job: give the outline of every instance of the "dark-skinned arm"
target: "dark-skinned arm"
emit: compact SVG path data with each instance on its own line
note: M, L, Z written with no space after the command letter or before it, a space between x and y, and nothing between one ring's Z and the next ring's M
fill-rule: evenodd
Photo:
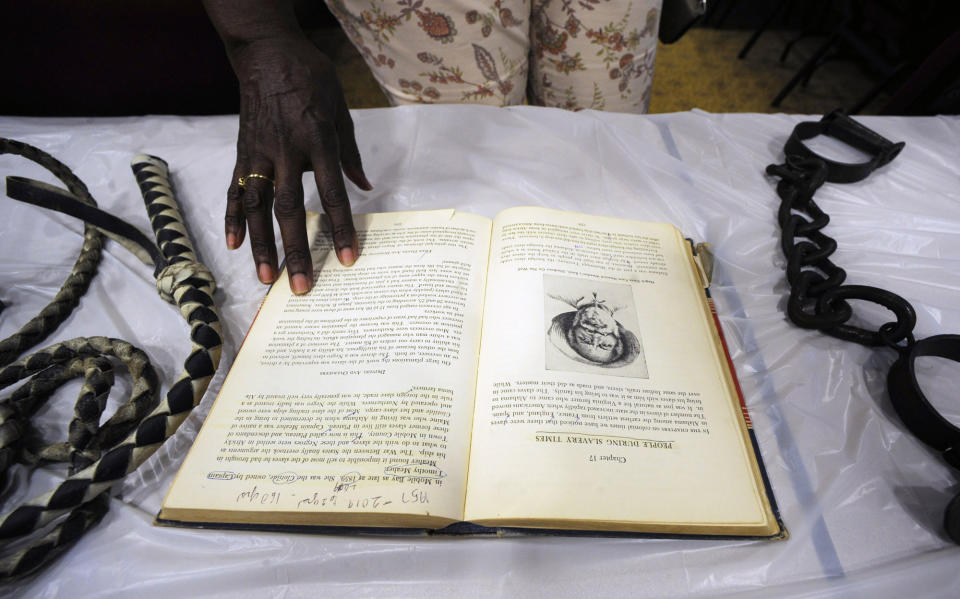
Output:
M259 281L269 285L278 277L278 260L273 225L274 215L279 226L291 288L297 294L306 293L313 285L313 268L307 240L302 173L312 170L323 207L332 225L334 245L341 263L350 267L358 255L357 241L343 174L363 190L373 188L364 176L351 118L332 62L307 39L296 20L292 0L204 0L205 9L222 39L240 86L241 103L236 165L228 191L225 218L226 245L231 249L239 248L248 232Z

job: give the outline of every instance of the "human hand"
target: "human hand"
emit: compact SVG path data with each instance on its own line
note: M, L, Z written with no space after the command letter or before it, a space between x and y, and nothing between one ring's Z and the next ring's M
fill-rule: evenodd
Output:
M342 173L363 190L373 189L363 172L352 121L331 61L305 38L297 36L278 36L256 39L228 51L240 84L241 102L237 155L233 180L228 190L225 218L226 244L231 250L240 247L247 231L259 281L268 284L274 282L279 271L273 224L274 215L278 223L292 291L298 294L306 293L313 285L313 268L306 231L302 174L312 169L323 208L329 219L338 260L346 266L352 265L358 255L357 240Z

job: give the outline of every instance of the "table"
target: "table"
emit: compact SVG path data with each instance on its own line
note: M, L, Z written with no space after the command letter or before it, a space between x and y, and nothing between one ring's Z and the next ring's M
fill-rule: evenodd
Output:
M684 113L644 116L520 107L417 106L354 112L358 139L373 192L349 190L355 213L452 207L488 216L513 205L538 205L634 219L671 222L693 238L711 241L716 257L713 291L771 481L791 538L780 542L577 538L386 538L185 530L152 526L163 496L220 385L263 295L246 248L230 254L222 238L222 209L234 159L237 117L86 119L0 118L0 134L39 146L68 164L84 180L102 207L147 231L149 227L128 161L142 150L167 159L199 254L217 276L225 340L223 362L200 408L153 457L125 481L104 522L43 573L0 590L21 597L332 596L711 596L727 592L749 597L955 595L960 591L959 551L939 531L943 507L957 489L957 477L938 457L902 429L885 395L885 374L894 354L871 350L791 326L782 313L787 293L775 214L778 200L763 167L781 159L782 144L801 115ZM861 183L821 188L816 201L833 217L827 232L840 242L835 261L848 271L848 281L887 288L911 300L918 312L917 336L960 331L960 117L866 117L862 121L888 138L908 144L898 159ZM167 389L188 349L186 326L174 309L156 297L151 270L110 242L98 275L76 311L49 341L94 334L124 337L149 352ZM0 231L0 295L5 303L0 335L6 337L46 304L70 270L82 236L79 222L3 198ZM925 391L958 423L960 407L949 402L960 367L925 362ZM40 430L57 437L72 413L72 390L39 416ZM0 172L54 181L47 173L17 157L0 156ZM12 495L18 500L51 487L56 474L41 469ZM321 209L316 189L307 184L308 208ZM848 149L825 147L840 159L852 159ZM867 320L883 323L884 314L865 310Z

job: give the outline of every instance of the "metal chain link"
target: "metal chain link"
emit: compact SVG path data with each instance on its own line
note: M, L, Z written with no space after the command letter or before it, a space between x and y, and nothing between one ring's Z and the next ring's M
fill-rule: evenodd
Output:
M894 346L906 340L908 344L917 319L914 310L907 300L889 291L864 285L843 285L847 273L830 259L837 248L837 242L822 231L829 224L829 216L813 201L813 195L827 179L827 164L819 158L787 154L785 163L767 166L767 173L780 178L776 189L781 201L777 216L781 231L781 249L787 261L786 274L791 289L787 307L787 315L793 323L803 328L816 329L834 337L868 346ZM875 303L892 311L897 320L880 325L875 331L849 324L854 312L848 300L862 300Z
M784 147L785 163L767 166L767 174L779 177L777 192L781 200L777 218L782 230L781 249L787 260L787 278L791 288L787 311L789 319L800 327L817 329L832 336L869 346L887 346L898 352L898 359L891 365L887 378L887 390L891 403L904 426L919 440L938 452L949 466L960 470L960 428L948 419L926 398L917 377L916 360L924 356L934 356L960 363L960 335L938 335L917 341L912 333L917 320L913 307L899 295L875 287L843 284L847 273L829 259L837 248L836 241L822 232L830 220L813 200L813 195L825 182L850 183L864 179L874 170L891 162L905 146L903 142L893 143L837 110L818 121L797 124ZM869 161L855 164L840 163L815 154L803 141L819 135L828 135L870 155ZM875 303L892 311L897 320L882 324L874 331L848 324L854 314L848 300L862 300ZM960 494L955 494L944 510L943 529L955 543L960 544Z

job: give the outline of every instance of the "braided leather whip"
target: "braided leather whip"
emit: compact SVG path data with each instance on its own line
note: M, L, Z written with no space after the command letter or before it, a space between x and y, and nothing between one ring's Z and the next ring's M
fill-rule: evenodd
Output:
M37 372L37 376L0 402L0 467L6 468L13 460L66 460L73 466L70 475L52 491L28 501L0 517L0 538L9 545L51 525L46 533L17 552L0 560L0 579L30 574L56 557L101 519L109 505L109 488L138 467L172 435L200 401L219 364L222 341L219 320L213 298L215 282L209 270L197 260L172 191L166 162L153 156L137 155L132 164L157 241L156 245L134 227L98 209L84 186L66 167L48 155L25 144L0 138L0 153L17 153L42 164L66 184L70 192L39 182L9 176L7 186L10 197L75 215L86 221L84 248L75 268L55 300L11 340L0 343L13 357L51 332L74 308L94 273L102 244L101 232L118 241L155 268L159 295L177 307L188 324L193 345L179 376L160 403L156 401L156 376L144 352L121 340L98 337L74 339L50 346L12 364L0 361L0 389ZM61 383L81 373L86 376L66 443L55 444L31 453L24 439L24 419ZM125 363L133 379L131 398L104 425L98 425L112 377L111 363L102 356L114 356Z
M71 273L61 287L53 300L15 334L0 342L0 367L9 364L23 352L48 336L71 313L86 290L100 260L103 241L102 235L93 225L85 224L83 245ZM72 173L68 167L48 154L21 142L0 137L0 154L16 154L32 160L44 167L58 178L78 201L94 206L96 203L83 183Z

